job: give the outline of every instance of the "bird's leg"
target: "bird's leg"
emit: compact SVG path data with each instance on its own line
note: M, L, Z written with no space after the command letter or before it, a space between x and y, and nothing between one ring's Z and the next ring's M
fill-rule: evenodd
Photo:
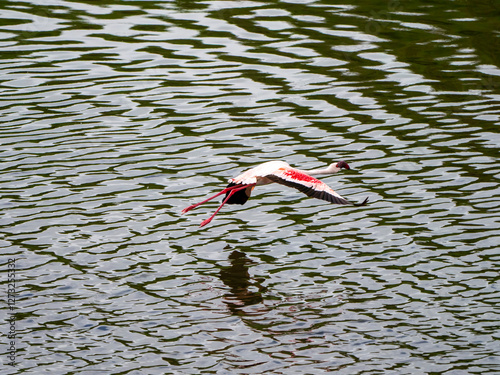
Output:
M245 189L249 186L256 185L254 184L250 185L237 185L236 188L230 190L229 194L228 195L214 213L207 219L203 221L200 225L200 227L202 227L209 223L215 216L226 202L229 200L232 195L238 191Z
M234 189L242 186L240 183L239 185L235 185L224 189L220 192L215 195L196 204L194 204L182 210L182 214L183 214L195 208L200 205L209 201L221 195L233 190Z

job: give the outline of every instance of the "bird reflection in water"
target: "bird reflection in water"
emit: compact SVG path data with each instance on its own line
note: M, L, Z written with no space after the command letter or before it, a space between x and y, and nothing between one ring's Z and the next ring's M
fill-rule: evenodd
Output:
M222 268L220 272L220 277L223 283L230 288L230 292L225 294L224 301L227 305L232 313L238 315L246 315L251 313L242 311L242 307L258 304L263 302L262 293L265 289L258 280L251 281L249 270L249 266L256 263L248 258L244 253L234 250L229 256L230 266ZM259 313L257 310L253 313Z

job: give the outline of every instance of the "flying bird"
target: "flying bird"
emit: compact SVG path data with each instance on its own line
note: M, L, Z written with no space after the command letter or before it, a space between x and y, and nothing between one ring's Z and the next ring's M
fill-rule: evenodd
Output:
M182 210L183 214L223 194L226 194L221 204L212 215L201 223L200 227L204 226L210 222L220 210L224 204L239 204L243 205L249 198L255 186L277 183L295 188L309 196L338 204L360 206L368 204L368 197L362 203L353 203L342 197L323 182L311 176L314 175L323 175L336 173L343 168L350 170L349 165L344 161L333 163L325 169L318 169L306 171L301 170L291 167L288 163L281 161L270 161L261 164L229 180L227 187L215 195L196 204L194 204Z

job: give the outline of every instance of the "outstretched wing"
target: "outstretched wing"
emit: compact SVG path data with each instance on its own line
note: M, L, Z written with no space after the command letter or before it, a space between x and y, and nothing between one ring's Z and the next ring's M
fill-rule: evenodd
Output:
M323 182L299 170L292 168L280 168L271 174L264 176L274 182L282 184L296 189L302 192L308 196L324 200L333 203L347 205L363 205L367 203L368 198L360 204L352 203L341 196Z

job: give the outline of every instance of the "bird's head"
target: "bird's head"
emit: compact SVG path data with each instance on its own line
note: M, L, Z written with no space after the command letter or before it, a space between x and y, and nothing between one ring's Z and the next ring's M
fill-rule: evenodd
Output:
M340 170L340 169L344 168L348 170L350 170L350 168L348 164L344 161L340 161L336 163L334 163L336 168Z
M335 173L339 172L342 168L348 169L349 170L350 168L348 164L344 161L340 161L338 162L337 162L330 164L326 170L319 172L321 174L325 173L326 174L331 173Z

